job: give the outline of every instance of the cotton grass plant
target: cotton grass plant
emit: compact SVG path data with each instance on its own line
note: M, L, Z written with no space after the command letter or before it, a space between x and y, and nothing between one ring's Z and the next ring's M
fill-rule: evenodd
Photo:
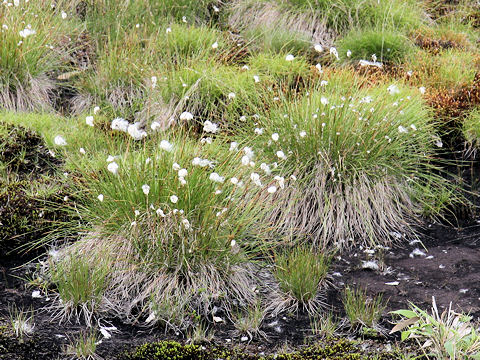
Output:
M378 27L393 29L413 29L425 21L425 16L420 3L411 0L407 1L391 0L379 2L375 0L343 0L339 1L325 0L310 1L306 0L297 0L267 1L255 2L251 0L237 0L232 3L229 8L230 15L229 24L235 28L240 29L255 27L259 24L274 25L294 31L298 31L310 36L313 42L328 45L332 45L332 40L336 35L344 33L359 25L365 28ZM244 19L256 19L247 24Z
M113 116L132 118L142 111L148 112L151 117L161 115L172 101L172 96L160 96L168 94L164 88L174 79L182 91L188 85L188 76L184 79L179 79L175 76L175 72L185 73L208 62L214 67L217 62L226 61L232 54L232 48L224 34L217 30L203 26L196 26L180 23L163 23L155 32L135 28L128 30L120 37L109 37L100 49L96 67L75 82L75 87L79 93L71 102L75 113L82 113L95 102L100 105ZM151 106L159 102L166 106Z
M272 77L264 77L262 72L258 72L254 69L242 69L241 67L218 64L210 61L196 63L188 67L172 71L167 80L158 86L158 90L164 102L173 102L177 108L177 117L173 120L177 120L180 112L187 110L195 116L193 124L197 121L209 120L213 122L223 124L227 127L239 122L241 117L256 111L263 106L264 86L272 83ZM260 76L260 83L255 82L254 76Z
M60 13L50 7L50 1L32 1L28 2L22 0L16 5L10 6L5 2L0 5L0 17L1 21L0 40L2 45L0 49L0 67L3 71L0 75L0 108L12 110L50 110L53 102L53 91L56 85L51 73L58 72L68 64L69 48L68 37L74 35L78 28L78 23L70 18L62 19Z
M307 40L311 43L321 43L330 46L333 42L333 35L328 30L325 25L322 14L302 11L296 11L291 8L282 5L289 4L285 1L267 1L237 0L232 2L224 9L228 15L227 22L229 26L238 31L255 47L260 46L264 51L271 52L281 49L286 50L292 45L301 45L302 40ZM286 41L282 44L278 41L283 38Z
M258 152L257 161L275 165L271 171L285 181L283 192L275 194L275 208L268 218L283 228L285 234L305 236L320 248L347 248L361 244L365 246L387 245L400 234L413 235L413 224L417 224L422 199L413 199L414 184L431 183L431 179L436 178L438 188L445 186L445 182L431 171L437 168L430 163L439 139L434 134L434 123L418 92L395 84L376 88L349 92L340 81L337 86L327 84L294 101L283 100L267 114L259 119L258 128L263 128L261 135L255 134L253 149Z
M337 33L342 34L356 26L369 27L384 26L382 27L394 29L411 28L418 26L424 20L423 10L420 3L410 0L406 1L392 0L383 1L369 0L343 0L339 1L325 0L317 0L313 1L303 0L284 1L298 10L322 14L328 27L332 29Z
M80 168L85 177L81 190L90 200L78 208L85 221L90 224L81 240L64 249L64 258L73 257L95 268L107 267L106 281L98 311L113 314L127 321L136 321L147 318L147 324L159 323L178 330L192 325L189 314L195 313L206 319L212 319L213 304L221 304L228 317L233 308L241 309L256 303L256 294L252 289L258 282L251 257L260 255L269 244L262 241L265 233L258 221L264 209L253 201L245 201L245 195L249 190L248 184L242 186L243 171L232 165L232 160L239 161L237 153L231 153L234 159L220 156L224 152L228 152L228 146L214 143L205 147L178 134L165 137L154 146L138 151L128 151L100 168ZM65 260L60 259L56 264L60 267Z

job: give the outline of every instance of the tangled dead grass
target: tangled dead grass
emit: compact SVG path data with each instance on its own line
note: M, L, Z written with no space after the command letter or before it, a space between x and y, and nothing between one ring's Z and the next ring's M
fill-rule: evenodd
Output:
M27 86L18 81L13 87L7 84L0 88L0 109L11 111L18 111L22 112L33 111L53 111L52 105L54 102L54 90L56 86L54 81L45 75L35 78L29 77Z
M387 246L401 238L406 234L413 236L414 232L413 227L421 224L418 215L421 209L413 201L404 184L400 181L391 177L383 179L372 179L365 175L360 176L355 182L349 185L344 183L332 184L327 171L321 165L314 170L317 175L307 184L301 187L290 187L275 200L278 205L271 215L271 221L277 221L281 224L284 233L293 232L299 236L304 236L310 239L319 249L348 248L355 246L373 247L380 244Z
M233 2L229 9L230 13L228 20L228 24L234 29L242 31L259 27L274 28L280 28L294 33L298 33L306 36L314 43L322 44L324 46L332 46L335 38L333 33L327 29L324 19L318 13L304 12L289 12L282 8L278 2L257 2L238 0Z
M62 258L76 257L88 262L94 268L108 263L108 279L100 301L95 304L95 313L99 314L106 313L114 315L130 323L138 323L150 315L149 324L159 323L170 329L181 331L194 325L194 313L210 321L214 314L214 307L220 308L225 315L230 318L234 310L252 307L258 299L254 290L259 284L256 267L248 261L219 264L213 261L188 261L181 255L185 248L180 247L175 255L179 257L176 262L170 262L158 255L162 236L159 232L169 232L165 228L154 230L150 227L151 232L146 240L149 251L139 251L138 238L131 236L103 236L95 232L90 233L81 240L64 250ZM62 301L58 307L64 319L81 315L92 323L92 311L84 306L74 309L68 306L68 302ZM163 248L166 252L169 245L164 244Z

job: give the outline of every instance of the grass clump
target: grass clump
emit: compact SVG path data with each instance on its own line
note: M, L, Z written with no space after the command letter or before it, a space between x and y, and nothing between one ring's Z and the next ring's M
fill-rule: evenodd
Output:
M313 43L332 44L334 35L329 32L324 23L322 14L305 11L292 11L291 7L285 7L285 2L269 1L237 0L230 3L226 8L228 16L227 22L229 26L239 32L255 48L262 49L266 52L305 51L307 48L307 43Z
M462 131L468 148L475 152L480 145L480 109L475 109L470 111L463 121Z
M108 271L107 267L98 262L95 267L88 263L83 258L70 255L60 260L58 258L58 252L53 255L59 261L53 261L49 268L50 281L55 285L58 292L58 297L60 301L60 310L58 314L61 320L78 319L83 318L89 328L92 324L92 316L99 308L102 302L103 295L106 289Z
M466 50L471 50L473 46L470 39L470 32L462 27L458 28L454 24L448 23L441 23L434 27L421 27L410 34L410 36L416 45L423 49L429 50L433 54L437 54L442 50L450 48L454 48Z
M363 59L370 60L374 54L380 62L387 63L393 63L398 64L404 61L413 51L413 47L409 39L398 32L386 30L379 31L373 30L360 31L354 30L341 39L338 44L338 48L341 59L347 60L361 60ZM347 56L347 51L351 51L351 57Z
M66 345L65 350L65 355L72 356L72 358L80 360L99 360L104 359L97 354L96 355L97 346L99 339L95 331L87 331L81 332L79 336L75 339L70 339L70 343Z
M238 123L241 116L257 111L263 104L262 100L265 93L263 85L267 86L273 82L271 77L262 77L262 73L254 69L243 70L236 67L208 62L204 63L200 62L187 68L182 68L171 73L165 83L159 86L159 91L164 103L176 104L175 108L169 113L169 117L155 118L159 122L166 123L168 119L172 118L177 121L180 112L187 110L195 116L191 124L196 124L197 129L200 124L207 120L220 124L226 128ZM257 84L253 78L258 74L261 83Z
M27 111L36 110L50 110L53 103L53 91L56 86L55 80L51 78L51 73L57 73L68 64L69 48L68 36L72 36L76 33L78 26L77 22L70 18L62 19L60 12L50 6L50 2L44 1L27 2L23 1L17 6L9 6L4 2L0 7L0 17L2 21L2 29L0 33L0 42L2 46L0 50L0 67L2 71L0 75L0 109Z
M431 56L425 51L419 51L409 64L411 70L413 71L418 83L425 87L432 87L438 89L458 90L471 84L472 83L479 68L480 63L477 54L452 48L442 51L436 56Z
M331 258L324 254L315 252L311 247L304 246L296 248L277 254L275 258L275 276L278 282L281 292L292 302L295 309L300 303L309 313L313 314L317 312L319 307L322 303L322 293L324 293L328 280L328 272Z
M340 326L338 322L334 317L332 313L327 314L312 316L310 320L310 324L312 336L316 337L327 338L327 339L332 338L335 336Z
M263 129L260 135L255 135L253 149L259 153L255 157L257 163L266 163L277 177L271 185L273 194L264 194L265 199L271 199L276 205L270 219L278 224L286 234L292 233L304 236L320 248L347 248L361 243L368 247L387 243L394 239L393 232L413 235L411 225L417 223L422 200L413 198L416 189L436 177L432 171L435 167L430 162L435 149L434 125L430 113L416 91L394 85L357 91L344 89L342 83L333 82L313 91L309 95L290 102L283 100L258 122L257 127ZM437 187L445 187L445 181L438 177Z
M383 300L383 296L379 295L372 298L367 295L366 290L358 289L351 289L346 287L343 296L343 303L347 318L350 324L353 329L360 328L367 334L368 329L378 330L380 320L386 305Z
M310 67L303 57L296 57L291 61L286 60L287 55L294 55L292 54L280 54L276 55L272 54L260 53L249 58L249 63L248 63L252 71L257 71L261 75L267 76L266 82L269 83L269 78L273 79L270 82L275 84L283 83L287 88L291 86L294 87L301 81L307 81L310 73Z
M234 325L238 333L244 335L248 335L249 338L252 339L257 336L260 336L266 338L266 334L261 330L261 326L265 316L265 312L260 303L258 303L253 306L249 308L242 314L236 314L234 321Z
M275 27L259 26L250 28L243 33L244 37L250 41L250 45L254 50L261 50L268 53L282 54L286 52L298 54L305 54L311 46L311 39L305 34L300 32L288 31L280 27Z
M122 37L108 38L98 55L96 66L89 71L86 76L80 77L75 83L75 87L79 93L71 101L74 112L78 114L83 112L95 104L100 106L111 115L132 118L145 107L148 102L156 100L154 90L156 85L160 86L167 71L172 72L176 69L182 69L186 66L218 56L220 58L224 52L228 52L229 48L223 34L214 29L203 26L194 26L174 23L169 25L162 25L161 29L151 34L137 29L125 32ZM218 48L213 49L214 43Z
M28 337L32 335L35 327L33 311L27 311L18 308L14 305L9 308L9 314L10 324L16 336L20 342L23 342L24 337Z
M256 223L262 210L253 203L243 200L248 189L241 185L243 175L227 158L221 157L223 144L213 143L202 150L202 145L180 135L173 135L144 150L127 152L110 163L105 163L99 168L86 167L81 170L86 178L80 190L88 200L81 210L82 217L90 224L83 239L65 249L66 253L102 270L106 263L106 290L103 295L109 307L103 310L129 320L135 319L141 314L149 315L149 321L180 329L191 326L193 313L206 318L211 315L214 302L220 302L228 314L235 300L238 308L248 307L257 300L252 288L256 282L251 256L261 253L267 244L257 241L265 236ZM67 269L67 278L76 272ZM242 213L236 210L242 205Z
M343 0L339 1L325 0L307 1L309 0L288 0L284 2L285 6L292 7L298 11L320 13L323 17L328 27L338 33L344 33L354 27L359 25L366 28L371 27L377 27L381 26L386 28L395 29L415 28L424 21L423 10L421 6L418 2L410 0L406 1L393 0L383 1L379 2L375 0Z

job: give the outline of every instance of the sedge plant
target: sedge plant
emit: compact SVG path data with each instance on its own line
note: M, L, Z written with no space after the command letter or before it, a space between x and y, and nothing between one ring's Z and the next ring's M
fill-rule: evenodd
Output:
M59 73L68 66L70 53L74 50L73 45L66 40L69 36L73 36L81 29L77 20L70 18L62 19L59 9L50 6L49 1L19 1L17 5L10 3L3 3L0 7L0 17L2 21L2 27L0 31L0 67L2 71L0 75L0 109L29 111L27 110L51 110L53 105L54 91L57 85L52 73Z
M439 138L434 135L435 124L418 91L395 84L385 85L376 88L356 90L354 85L334 80L334 74L316 89L291 101L284 98L276 102L271 100L272 107L253 127L244 127L239 133L246 136L253 133L252 149L255 153L254 162L262 167L258 171L262 174L269 172L275 175L277 181L271 184L277 191L270 198L277 204L269 219L284 229L284 234L295 234L305 236L320 248L346 248L360 244L371 246L391 243L395 232L414 236L413 224L418 224L418 214L428 201L416 195L419 187L434 183L438 193L449 185L432 170L441 171L440 167L431 163Z
M286 249L275 256L275 277L278 282L280 291L280 295L278 301L273 301L270 310L273 308L274 314L287 309L291 311L303 307L312 315L316 314L323 303L326 288L328 284L328 273L331 257L325 254L317 252L308 246L300 246L292 249Z
M359 288L353 289L348 287L344 289L343 298L343 304L347 318L352 329L361 329L364 334L368 333L369 329L373 329L375 331L379 330L379 322L385 309L386 305L381 294L373 297L367 296L367 290Z
M239 154L228 151L228 144L215 142L205 147L180 133L159 133L157 140L141 150L129 150L97 168L89 164L79 164L78 171L83 174L84 179L79 190L86 200L78 209L84 221L89 224L82 239L64 249L66 260L71 256L99 271L106 266L102 311L114 314L126 320L135 320L139 313L145 316L150 324L158 323L179 329L192 325L188 314L195 313L208 318L216 301L221 302L228 314L236 301L240 308L254 304L256 297L252 288L257 282L251 257L260 254L269 244L263 241L266 232L259 221L263 208L247 196L250 190L243 171L236 166ZM64 260L59 260L55 266L65 268L67 277L75 277L75 272L69 273Z

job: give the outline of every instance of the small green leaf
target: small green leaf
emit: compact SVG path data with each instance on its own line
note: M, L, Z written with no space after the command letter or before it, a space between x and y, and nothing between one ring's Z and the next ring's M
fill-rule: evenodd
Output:
M403 309L399 310L393 311L390 313L401 315L408 318L416 317L417 315L414 311Z
M454 359L454 346L452 342L450 341L446 341L448 342L445 342L444 346L447 352L451 358L452 359Z

